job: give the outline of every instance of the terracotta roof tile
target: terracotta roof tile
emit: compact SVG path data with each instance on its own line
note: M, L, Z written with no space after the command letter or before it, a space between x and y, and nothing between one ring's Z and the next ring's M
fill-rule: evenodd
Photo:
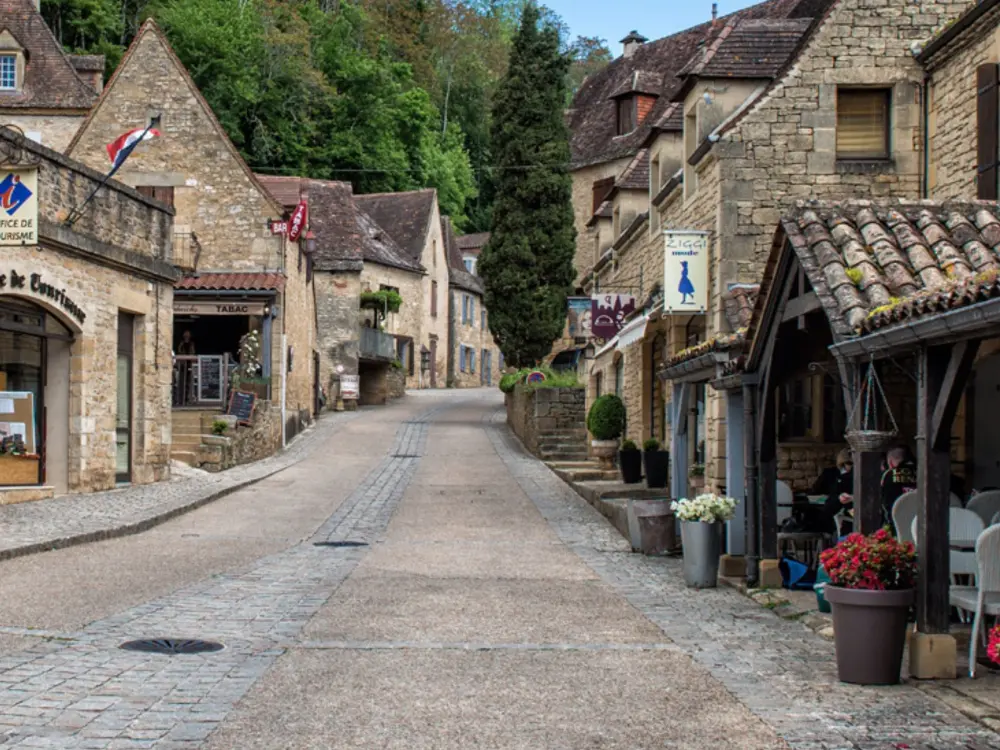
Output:
M300 202L300 191L304 178L298 177L270 176L255 173L256 178L264 187L273 199L287 209L292 209Z
M862 334L879 328L1000 295L1000 215L996 204L983 202L956 203L851 201L840 203L801 202L782 219L779 231L792 247L834 327L843 335Z
M456 242L460 250L477 250L482 249L486 245L490 238L490 232L482 232L480 233L470 234L456 237Z
M640 45L630 57L618 57L602 70L587 79L574 97L568 117L571 134L572 163L578 167L633 155L645 142L653 126L660 127L661 119L671 104L670 99L683 83L677 76L699 48L699 44L713 36L712 23L708 22L670 36ZM632 133L621 136L616 135L616 104L612 96L626 86L631 86L637 72L659 75L663 82L656 105L643 123ZM768 0L717 20L716 29L734 19L778 19L815 16L817 6L829 4L830 0ZM643 79L644 89L649 79Z
M760 284L737 284L732 287L722 296L725 314L732 333L746 328L749 324L760 288Z
M76 69L49 29L32 0L0 0L0 31L7 30L28 53L23 86L20 91L0 93L0 108L89 109L97 98L97 94L77 73Z
M285 276L279 272L249 272L247 273L207 273L185 276L176 283L175 288L182 290L220 290L243 291L267 291L284 289Z
M648 190L650 177L650 161L648 148L642 148L636 155L617 180L614 188L621 189L631 189Z
M398 245L417 263L421 261L436 199L436 192L433 188L408 192L372 194L354 196L359 208L371 216L375 222L393 237Z

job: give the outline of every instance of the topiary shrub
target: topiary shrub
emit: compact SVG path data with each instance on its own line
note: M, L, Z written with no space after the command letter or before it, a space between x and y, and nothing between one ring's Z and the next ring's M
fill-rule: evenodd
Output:
M499 382L499 389L505 394L512 393L520 379L520 373L515 372L513 373L508 373L502 376Z
M659 451L661 445L659 440L651 438L644 441L643 446L643 450L647 452L654 452Z
M596 440L613 440L619 438L624 431L626 415L624 404L620 398L611 394L607 394L596 399L592 405L587 417L587 428Z
M620 447L620 452L636 452L639 450L637 444L633 441L629 439L625 439L622 443Z

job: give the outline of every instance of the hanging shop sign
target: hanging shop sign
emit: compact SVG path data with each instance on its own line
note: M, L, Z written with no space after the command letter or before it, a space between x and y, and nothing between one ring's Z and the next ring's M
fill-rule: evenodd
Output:
M38 243L38 234L37 169L25 169L21 170L0 171L0 246L20 245L33 245Z
M288 221L277 221L269 220L268 225L272 235L285 235L288 231Z
M591 319L590 323L593 336L607 341L615 337L621 329L627 316L635 310L636 301L633 295L611 293L594 295L592 299Z
M191 301L174 299L173 310L175 315L264 315L267 303L262 301Z
M693 314L706 312L708 305L708 233L699 231L664 231L665 245L664 308L668 312Z
M0 291L9 290L16 293L32 293L36 296L48 299L63 309L79 322L84 323L87 314L66 294L66 289L48 282L40 273L21 273L14 268L7 273L0 272Z
M308 213L306 201L301 201L294 210L288 222L288 236L290 240L294 242L298 240L306 227Z
M570 337L577 338L577 337L590 338L591 332L592 298L588 297L570 297L567 301L568 332Z

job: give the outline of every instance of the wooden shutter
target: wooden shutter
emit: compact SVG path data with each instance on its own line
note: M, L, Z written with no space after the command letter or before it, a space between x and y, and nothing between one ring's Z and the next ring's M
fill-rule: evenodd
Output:
M614 176L593 182L593 199L592 214L596 213L614 186L615 180Z
M998 83L1000 79L998 75L998 64L990 63L979 66L977 70L977 141L978 145L977 198L987 200L998 200Z
M432 281L431 290L430 311L432 316L437 316L437 303L438 281Z
M838 91L837 112L837 157L843 159L883 159L889 157L888 140L889 118L889 91L884 89L850 89Z
M137 186L136 189L140 194L146 197L157 200L172 206L174 205L174 187L170 186Z

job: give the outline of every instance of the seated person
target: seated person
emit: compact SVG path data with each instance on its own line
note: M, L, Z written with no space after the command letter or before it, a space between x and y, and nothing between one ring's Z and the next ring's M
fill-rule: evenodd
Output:
M853 503L853 458L850 449L842 449L836 457L836 466L824 470L813 486L813 494L826 494L824 509L829 518L835 523L835 518L839 513L849 511Z
M886 453L885 468L881 481L881 500L884 523L891 525L892 521L891 510L893 505L900 496L917 488L917 468L916 463L908 448L904 446L897 446Z

